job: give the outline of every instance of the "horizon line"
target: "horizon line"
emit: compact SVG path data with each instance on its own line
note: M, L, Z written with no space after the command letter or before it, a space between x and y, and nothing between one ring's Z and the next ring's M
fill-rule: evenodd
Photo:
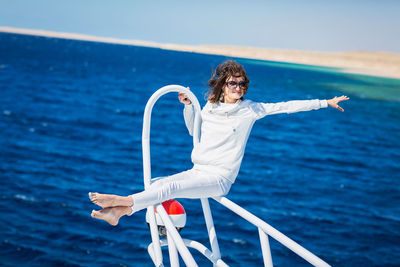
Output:
M375 52L360 51L326 52L306 50L284 49L278 49L255 47L231 45L187 45L139 40L125 39L110 37L102 37L85 34L76 33L58 32L54 31L0 26L0 32L27 35L75 40L137 46L155 48L166 50L197 53L202 54L208 54L232 57L261 60L291 63L306 65L328 67L336 68L342 72L381 77L400 79L400 53L373 51Z

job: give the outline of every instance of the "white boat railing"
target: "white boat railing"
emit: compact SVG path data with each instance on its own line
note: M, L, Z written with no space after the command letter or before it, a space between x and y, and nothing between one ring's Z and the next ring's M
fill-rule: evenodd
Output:
M228 266L221 258L220 250L208 200L209 199L201 199L202 206L210 242L211 251L199 242L182 238L174 226L164 208L161 204L156 205L155 207L163 222L167 231L167 239L160 240L153 206L146 208L149 215L149 222L152 242L148 247L149 254L155 266L163 266L163 257L161 249L162 246L168 246L170 262L171 266L179 266L179 259L178 252L187 266L198 266L188 248L189 247L195 249L201 253L212 262L214 266ZM268 235L282 244L310 263L315 266L331 266L262 220L225 197L214 197L213 199L254 225L258 229L264 262L264 266L273 266L270 247L268 239ZM182 92L187 94L195 108L195 115L193 137L193 142L194 146L198 145L200 132L201 119L200 115L201 109L198 101L192 92L183 86L175 85L169 85L161 88L154 93L149 100L146 105L144 116L142 139L144 178L144 184L146 189L151 183L150 142L150 126L152 109L157 100L163 95L172 92Z
M246 220L258 228L264 261L265 266L272 266L272 259L269 246L268 235L272 237L280 243L291 250L314 266L331 266L325 262L318 257L313 254L288 237L283 234L259 218L246 210L225 197L214 197L215 200L232 211Z

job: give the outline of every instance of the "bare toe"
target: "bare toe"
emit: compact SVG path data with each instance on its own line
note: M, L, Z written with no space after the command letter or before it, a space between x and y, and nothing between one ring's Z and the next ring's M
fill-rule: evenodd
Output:
M89 198L91 202L102 207L103 208L105 207L103 206L102 206L100 202L99 195L100 194L96 193L89 192Z
M90 200L93 202L95 198L95 193L89 192L88 195Z
M131 197L126 197L115 195L110 194L90 193L89 197L93 203L103 208L122 206L131 206L133 205Z
M98 217L98 211L94 210L92 210L91 215L91 217L95 218Z

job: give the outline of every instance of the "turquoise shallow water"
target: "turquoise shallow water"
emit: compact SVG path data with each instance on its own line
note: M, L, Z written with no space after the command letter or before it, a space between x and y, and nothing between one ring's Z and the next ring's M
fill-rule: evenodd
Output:
M168 51L157 49L8 34L0 34L0 174L0 213L0 264L6 266L26 265L31 266L152 266L146 250L150 238L143 212L122 219L118 228L90 218L90 212L94 207L87 199L87 191L127 194L143 189L141 143L142 116L146 102L155 90L167 84L180 84L190 87L203 105L207 81L213 68L223 61L224 57ZM352 99L343 105L345 113L330 109L301 113L270 116L257 122L249 139L240 174L228 197L260 217L334 266L400 266L398 242L400 235L400 176L400 128L399 81L365 76L347 74L295 65L238 59L245 66L251 82L247 98L257 101L274 102L297 99L328 98L346 93ZM184 126L182 108L174 93L164 97L156 104L152 119L151 140L152 176L162 176L190 168L191 139ZM210 200L223 259L231 266L261 266L262 258L256 229L215 202ZM187 227L182 231L182 236L208 244L199 201L182 199L188 215ZM275 241L270 239L274 264L278 266L308 266L305 262ZM198 254L193 252L201 266L210 266Z
M400 102L400 79L396 79L370 76L366 75L354 74L344 72L339 68L326 67L309 65L295 64L279 62L266 61L246 59L241 60L247 64L280 68L285 69L303 70L328 74L335 78L334 80L320 81L318 84L320 88L330 89L336 92L343 92L343 94L352 94L362 98L367 98L379 100L384 100Z

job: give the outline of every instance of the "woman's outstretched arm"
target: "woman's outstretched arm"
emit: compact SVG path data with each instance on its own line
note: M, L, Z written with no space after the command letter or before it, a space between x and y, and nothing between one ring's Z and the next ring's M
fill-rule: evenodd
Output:
M346 96L342 96L340 97L336 97L329 100L321 100L317 99L311 100L297 100L284 102L272 103L254 103L252 106L253 111L256 113L257 119L263 118L264 116L283 113L292 113L304 111L316 110L321 108L325 108L329 106L336 108L342 111L344 110L338 105L339 102L344 101L350 99Z

